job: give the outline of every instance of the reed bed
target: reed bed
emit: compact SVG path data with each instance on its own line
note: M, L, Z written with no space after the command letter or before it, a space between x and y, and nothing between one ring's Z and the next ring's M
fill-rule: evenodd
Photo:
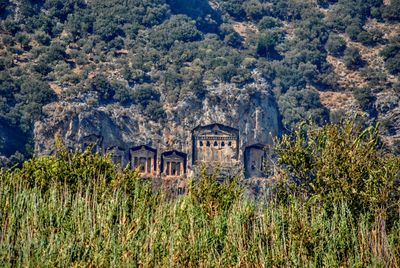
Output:
M80 184L73 188L65 184L55 183L48 186L45 191L39 186L28 186L14 178L15 174L4 175L0 183L0 267L66 267L218 267L400 267L400 222L396 221L388 231L384 219L378 216L362 215L355 220L346 203L337 203L330 212L316 202L295 198L285 205L272 197L262 202L249 199L242 193L226 206L218 206L218 196L200 201L194 189L184 196L167 201L160 192L154 193L148 183L137 179L129 189L125 186L107 187L96 181L86 184Z

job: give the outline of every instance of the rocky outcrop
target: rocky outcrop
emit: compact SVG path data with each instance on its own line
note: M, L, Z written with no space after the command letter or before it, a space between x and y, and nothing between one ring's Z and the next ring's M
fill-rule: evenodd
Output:
M135 145L146 144L164 150L176 149L188 153L189 161L191 156L191 131L195 126L213 123L219 123L239 129L240 133L240 148L256 143L271 143L274 136L278 135L280 131L279 115L273 94L266 88L265 83L259 83L245 89L238 88L234 85L223 84L208 89L208 94L204 100L200 100L193 96L189 96L179 101L176 105L163 104L167 117L164 121L156 122L151 120L140 110L139 106L123 107L119 105L93 106L83 99L78 99L74 101L62 101L46 105L43 110L44 116L40 121L35 123L34 135L35 139L35 152L39 155L46 155L54 153L56 140L59 139L64 145L73 150L83 149L86 139L101 139L101 148L105 150L113 146L118 146L127 150Z

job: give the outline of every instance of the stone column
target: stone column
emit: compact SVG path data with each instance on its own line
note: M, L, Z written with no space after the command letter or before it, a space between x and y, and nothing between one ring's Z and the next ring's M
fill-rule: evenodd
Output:
M171 162L168 161L167 164L168 168L167 166L167 173L166 171L167 176L170 176L171 175L171 171L172 171L171 169L172 165L171 167Z

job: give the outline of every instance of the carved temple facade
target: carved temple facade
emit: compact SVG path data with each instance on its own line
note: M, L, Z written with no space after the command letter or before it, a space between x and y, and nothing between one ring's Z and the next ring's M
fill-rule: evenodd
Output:
M133 147L128 150L115 146L111 146L102 151L102 136L92 135L83 138L80 149L84 150L90 146L93 152L104 153L109 154L113 162L123 167L128 166L139 171L143 177L160 177L167 180L177 178L185 178L188 174L192 174L195 169L202 166L209 168L217 168L220 170L228 170L240 167L244 172L245 178L251 178L256 177L261 178L265 176L264 160L267 156L264 144L256 144L244 147L241 156L239 130L225 125L215 123L209 125L196 127L192 131L192 142L191 161L189 162L188 154L177 150L169 150L158 153L157 149L144 144Z
M212 124L205 126L199 126L192 130L192 161L194 165L203 164L209 166L230 167L236 165L239 160L239 131L240 130L219 124Z

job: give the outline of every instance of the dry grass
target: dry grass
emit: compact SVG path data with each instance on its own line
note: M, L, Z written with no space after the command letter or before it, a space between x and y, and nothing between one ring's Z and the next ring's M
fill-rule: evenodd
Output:
M348 92L320 92L322 91L318 92L320 97L321 103L330 110L342 110L351 107L355 105L356 101L352 94Z

